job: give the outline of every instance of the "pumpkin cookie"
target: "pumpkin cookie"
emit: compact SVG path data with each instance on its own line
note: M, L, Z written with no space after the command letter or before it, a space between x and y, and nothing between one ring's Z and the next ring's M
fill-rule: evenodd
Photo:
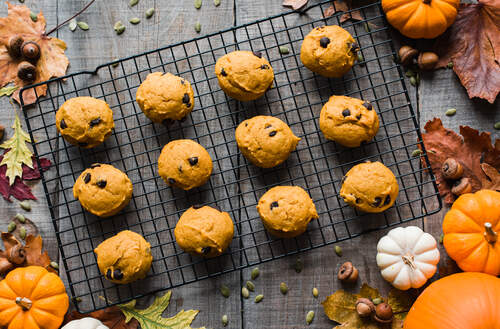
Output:
M241 152L250 162L259 167L266 168L270 168L278 165L284 162L289 156L291 152L295 150L300 138L294 135L292 131L286 123L279 119L271 116L257 116L240 123L236 130L235 135L237 144Z
M259 200L257 207L259 214L266 229L275 236L283 238L290 238L295 237L305 232L308 224L313 219L317 219L318 215L314 204L308 193L300 187L296 186L276 186L267 191Z
M97 256L97 261L100 272L110 281L120 284L124 284L145 278L151 266L152 262L152 257L149 243L140 235L131 231L125 230L112 237L105 240L94 250Z
M269 62L259 53L253 53L249 51L234 51L218 59L215 66L215 72L221 88L226 94L235 99L242 101L250 101L261 97L271 86L274 79L274 72Z
M190 82L180 77L169 73L155 72L148 75L145 81L139 87L136 94L136 100L144 114L152 121L156 123L161 123L167 120L180 120L187 116L192 110L194 106L194 93L192 88Z
M206 183L212 172L213 167L211 158L208 152L199 144L191 140L185 139L170 142L163 148L158 161L159 170L159 174L168 185L178 187L187 190L200 186Z
M79 200L82 206L88 211L100 217L109 217L121 211L129 202L132 196L133 187L131 182L127 175L118 169L110 165L104 164L93 164L91 167L82 172L76 181L73 187L73 193L75 198Z
M313 29L305 38L302 44L300 58L305 67L316 73L329 78L339 78L345 75L353 66L357 57L357 52L360 48L349 32L339 26L333 25L331 26L324 26Z
M183 213L176 226L174 232L177 243L183 250L191 254L209 258L221 255L227 249L231 242L234 234L234 225L228 213L206 206L201 207L197 206L193 206Z
M113 113L109 106L105 101L90 97L85 96L72 98L66 101L58 110L56 114L56 126L58 131L63 137L67 141L72 144L85 148L93 148L103 143L106 138L110 136L114 126Z
M347 172L343 179L343 183L341 188L340 195L346 203L360 210L371 213L380 213L391 207L394 203L399 192L399 187L395 176L389 168L379 162L367 162L356 165Z
M371 103L359 99L343 96L332 96L326 104L322 108L320 116L320 128L327 139L335 141L344 146L349 147L358 147L364 142L370 141L377 134L379 127L379 118Z

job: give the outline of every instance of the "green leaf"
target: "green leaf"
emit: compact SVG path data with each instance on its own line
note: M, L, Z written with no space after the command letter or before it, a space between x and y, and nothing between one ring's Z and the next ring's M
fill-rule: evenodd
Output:
M0 164L0 166L7 165L6 175L9 179L10 186L14 183L16 177L22 177L22 164L26 164L29 168L33 168L32 153L27 146L26 143L31 143L31 139L27 133L22 130L19 118L16 114L13 126L14 134L10 139L0 145L0 148L10 149L6 154L5 152L3 159Z
M6 86L0 89L0 97L5 96L11 96L13 92L17 90L20 87L16 86Z
M167 318L162 317L162 314L169 304L171 295L171 290L164 295L164 296L156 298L151 306L145 309L136 309L136 300L118 306L126 317L125 323L128 323L134 317L139 323L142 329L192 329L190 325L199 311L195 310L181 311L173 317Z

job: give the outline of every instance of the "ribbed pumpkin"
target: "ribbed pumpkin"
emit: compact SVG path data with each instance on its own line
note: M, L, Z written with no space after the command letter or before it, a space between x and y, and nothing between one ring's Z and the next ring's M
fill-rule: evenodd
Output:
M449 26L455 21L460 0L382 0L382 6L387 18L388 22L403 34L408 37L417 39L420 38L432 39L444 33Z
M412 306L404 322L404 329L500 329L500 279L490 275L479 273L472 273L468 272L451 275L435 282L425 289Z
M68 297L65 291L64 285L60 278L54 273L50 273L42 267L36 266L18 268L8 273L5 279L0 282L0 327L11 329L57 329L61 324L69 305Z
M444 246L449 256L456 261L458 265L462 270L472 272L481 272L494 275L496 276L500 274L500 239L498 235L500 234L500 192L489 190L481 190L473 194L470 193L462 195L455 201L450 210L446 215L443 222Z

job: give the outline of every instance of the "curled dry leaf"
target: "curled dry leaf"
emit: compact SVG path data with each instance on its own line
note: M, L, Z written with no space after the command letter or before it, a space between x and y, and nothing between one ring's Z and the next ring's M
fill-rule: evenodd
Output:
M41 11L37 16L37 20L33 21L30 15L31 12L29 8L23 5L13 5L7 2L8 8L8 16L0 19L0 88L11 82L18 87L22 87L28 84L17 77L18 66L22 59L13 59L9 54L6 47L11 37L15 35L20 35L26 41L34 41L40 46L41 52L40 59L36 62L37 77L34 83L42 82L51 78L64 75L69 64L68 60L64 53L66 49L66 44L62 40L45 35L46 21ZM34 103L38 97L46 95L47 85L36 87L36 95L34 89L30 89L23 93L24 104L27 105ZM19 89L13 93L12 97L19 103Z
M460 135L451 130L444 128L440 119L435 118L427 123L424 128L426 132L422 134L423 140L430 163L430 165L436 178L439 191L444 200L448 204L452 204L456 198L451 192L451 188L454 182L445 180L441 172L442 165L447 158L453 158L460 162L464 169L463 176L469 178L472 186L472 192L485 188L500 190L498 170L500 170L500 141L498 138L493 146L490 133L486 132L480 132L468 126L460 126ZM421 158L425 167L425 159Z
M302 8L307 4L309 0L283 0L283 6L287 7L291 7L292 9L297 10Z
M343 0L339 1L336 1L325 10L323 14L325 18L330 17L339 12L344 12L340 18L340 23L344 23L345 21L352 20L360 21L364 19L360 11L355 9L355 7L352 2L353 1L347 0Z
M437 67L446 67L449 62L453 62L453 69L466 89L470 98L477 97L485 99L493 104L500 90L500 0L480 0L475 4L460 4L456 21L445 34L438 39L435 44L435 51L440 57Z

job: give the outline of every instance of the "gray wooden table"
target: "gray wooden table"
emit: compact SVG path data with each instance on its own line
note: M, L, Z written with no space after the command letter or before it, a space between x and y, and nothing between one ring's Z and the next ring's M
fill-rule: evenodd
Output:
M385 232L376 232L338 244L344 249L342 259L336 256L331 245L301 255L305 269L298 275L293 268L296 257L289 257L260 265L261 275L255 282L257 291L265 295L264 301L258 304L241 298L239 292L241 287L250 276L250 268L173 289L173 299L167 315L172 315L182 309L197 309L201 310L193 327L222 328L220 320L223 314L227 314L230 321L229 328L305 328L305 314L310 310L316 311L316 317L310 328L328 328L334 326L323 313L320 303L326 296L340 288L357 291L361 283L365 282L386 292L389 288L380 275L375 263L376 243ZM99 64L197 36L193 22L200 21L203 33L209 33L283 12L280 0L221 0L220 7L215 7L211 0L204 0L202 10L195 10L193 1L155 0L141 0L135 8L129 8L126 0L96 1L79 19L89 22L90 30L85 32L79 30L73 33L65 26L57 32L57 36L67 42L68 49L66 53L70 60L69 72L95 68ZM410 95L421 125L434 117L440 117L446 127L458 129L459 125L469 125L474 128L492 132L494 138L500 138L499 133L493 129L493 123L500 120L499 102L493 105L480 101L471 101L452 70L440 70L424 74L419 88L409 87ZM36 222L44 239L46 248L53 259L59 258L55 235L41 184L36 184L33 191L39 200L33 203L33 210L27 215ZM34 11L43 10L49 28L75 13L87 3L83 0L26 0L25 4L31 7ZM343 287L336 279L337 270L341 263L349 259L360 269L360 279L355 286ZM151 7L156 7L155 17L136 26L127 25L127 31L118 38L112 28L117 20L127 21L133 16L143 16L144 11ZM17 202L10 203L0 200L0 225L5 231L8 220L21 210ZM441 233L440 224L444 211L425 219L425 229L437 238ZM1 124L9 127L14 115L14 109L4 97L0 102L2 112ZM217 290L222 283L228 285L233 291L229 299L223 298ZM288 282L289 294L284 298L278 289L281 281ZM457 115L447 118L443 113L449 108L457 108ZM321 294L318 299L313 299L311 291L316 286ZM6 6L1 5L0 15L6 15ZM442 264L448 260L444 256Z

